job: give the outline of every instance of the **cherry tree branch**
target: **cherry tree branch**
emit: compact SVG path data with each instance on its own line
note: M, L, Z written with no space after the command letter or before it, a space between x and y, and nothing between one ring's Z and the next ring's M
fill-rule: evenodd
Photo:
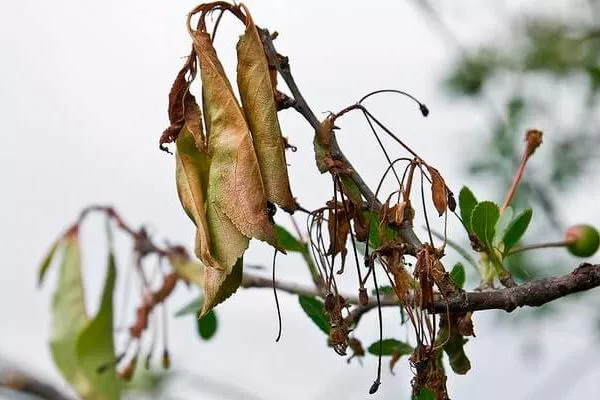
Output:
M51 385L23 372L12 370L0 375L0 387L4 387L17 392L35 396L37 398L49 400L71 400L72 398L63 393Z
M592 289L600 286L600 264L583 263L572 272L562 276L542 278L529 281L520 286L482 291L462 292L453 297L444 299L440 294L436 294L432 311L437 313L477 311L498 309L512 312L517 308L526 306L537 307L568 295ZM276 281L276 288L289 294L312 296L321 296L320 292L312 286ZM365 305L359 305L358 296L341 294L349 303L356 306L351 313L355 321L365 313L377 307L377 301L371 300ZM247 288L272 288L273 284L270 278L245 273L243 278L242 287ZM397 298L392 296L381 298L381 306L399 306L400 304Z

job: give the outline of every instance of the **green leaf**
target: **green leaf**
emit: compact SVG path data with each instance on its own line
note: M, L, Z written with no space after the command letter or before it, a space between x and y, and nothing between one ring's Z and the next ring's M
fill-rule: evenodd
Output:
M472 230L480 241L487 245L491 250L495 232L495 226L500 216L499 207L494 203L490 201L483 201L485 202L478 203L473 210L471 217L471 226Z
M393 339L385 339L381 341L381 353L380 350L380 341L373 342L368 348L368 353L375 355L390 356L394 354L407 355L412 354L414 348L410 345L404 342Z
M460 261L458 264L457 262L450 273L450 276L455 283L458 287L463 288L466 278L464 267Z
M79 335L88 323L88 317L85 308L81 269L81 260L77 230L73 230L64 237L64 251L63 258L60 268L57 286L53 296L52 305L52 323L50 343L50 350L55 364L65 378L79 394L87 392L89 384L77 364L76 345Z
M467 187L463 186L459 194L459 203L461 218L466 227L468 231L472 231L471 224L471 218L472 212L478 202L471 190Z
M510 249L516 245L527 229L532 218L532 210L528 208L518 215L507 228L506 232L503 237L502 241L504 242L504 253L507 254L510 250Z
M179 317L186 315L192 314L196 315L202 310L204 299L204 295L199 295L199 296L177 311L174 316Z
M100 367L111 364L116 359L113 332L113 294L116 278L116 268L114 255L111 249L109 255L107 275L99 309L94 319L90 321L79 336L76 346L77 365L89 383L88 393L80 393L81 396L87 399L104 400L116 400L120 399L121 384L117 376L115 368L109 368L101 372L97 371Z
M306 246L283 227L279 225L275 225L275 234L279 244L284 250L294 252L304 253L306 250Z
M470 370L471 366L470 362L464 350L464 345L467 341L458 331L458 326L455 324L449 327L445 323L440 329L436 343L443 343L443 351L447 354L451 368L457 374L464 375Z
M494 247L498 247L502 241L502 239L513 219L514 213L513 209L509 205L500 216L496 224L495 229L495 236L493 242Z
M382 296L389 296L395 294L395 292L392 286L387 285L385 286L380 286L379 289L379 294ZM376 290L372 288L371 293L374 296L376 296Z
M328 318L324 310L324 303L318 299L314 297L309 296L299 295L298 299L301 306L304 311L310 318L325 334L329 335L330 330L330 326Z
M426 387L422 387L417 394L416 393L413 397L414 400L436 400L437 398L434 391Z
M369 243L371 248L378 248L382 244L379 235L379 224L380 226L379 214L372 211L365 211L364 215L366 223L369 228ZM384 239L386 242L395 239L399 234L398 232L390 227L386 224L383 228Z
M208 340L213 337L216 332L217 328L217 319L215 311L211 310L202 317L197 320L197 328L199 336L204 340Z
M43 282L46 273L51 264L53 258L59 246L63 243L63 239L57 239L52 245L43 260L40 266L38 274L38 287L40 287Z

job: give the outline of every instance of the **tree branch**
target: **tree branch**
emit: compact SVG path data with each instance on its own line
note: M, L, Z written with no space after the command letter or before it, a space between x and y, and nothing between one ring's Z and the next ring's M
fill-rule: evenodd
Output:
M302 115L315 130L320 126L320 122L311 109L302 95L291 73L289 62L287 57L281 56L276 50L274 46L272 37L267 29L259 29L261 38L269 64L276 69L283 78L286 84L290 90L294 101L290 103L295 110ZM381 204L370 188L356 171L341 150L334 135L333 135L330 148L332 156L342 161L350 167L352 171L350 176L357 186L369 205L371 205L375 210L379 210Z
M52 386L30 375L20 372L14 371L10 371L0 376L0 387L5 387L14 391L36 396L39 398L49 400L71 400L71 397L64 394Z
M453 312L475 311L493 309L499 309L510 312L519 307L527 306L537 307L562 297L575 293L595 288L600 286L600 264L583 263L573 271L566 275L532 280L519 286L488 291L478 292L469 292L460 297L453 298L446 301L436 301L434 307L435 312L445 312L447 306Z
M436 293L433 309L435 313L476 311L497 309L509 312L524 306L537 307L562 297L575 293L595 288L600 286L600 264L583 263L569 274L562 276L536 279L515 287L497 289L479 292L462 292L451 298L442 298L440 294ZM311 296L320 296L321 294L316 288L295 283L275 282L276 288L291 294ZM351 317L354 322L358 321L363 314L377 307L377 301L371 300L365 305L359 305L358 296L341 294L349 303L356 306L351 312ZM272 288L272 280L266 277L244 274L242 288ZM399 306L400 304L397 298L392 296L381 299L381 306Z

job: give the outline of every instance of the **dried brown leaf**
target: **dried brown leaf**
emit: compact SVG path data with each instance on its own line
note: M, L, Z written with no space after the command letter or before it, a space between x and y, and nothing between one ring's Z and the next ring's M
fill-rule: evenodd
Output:
M267 201L257 159L244 115L235 97L230 83L217 56L209 35L197 30L194 34L194 47L200 61L201 76L203 87L203 101L208 131L208 149L211 159L207 199L207 214L218 216L218 210L222 212L242 234L249 238L253 237L268 242L273 246L277 246L273 225L269 220L267 213ZM211 214L211 208L216 211Z
M196 59L193 51L184 65L177 75L170 91L168 112L170 125L163 133L160 138L159 143L162 149L166 149L163 144L175 142L185 124L194 136L197 145L200 150L205 150L205 139L202 132L201 125L202 123L200 110L193 95L189 92L189 88L196 74Z
M328 216L328 230L330 238L330 247L327 253L334 256L341 253L342 257L342 265L347 253L346 244L350 230L349 218L342 204L340 203L335 204L331 201L327 203L330 208Z
M247 14L246 31L237 44L238 63L237 68L237 80L244 112L252 135L254 147L258 161L267 199L288 211L294 211L298 207L290 189L284 148L284 144L278 119L271 77L267 60L258 31L252 20L251 16Z
M432 192L432 199L435 207L439 214L439 216L443 215L447 208L448 202L448 194L446 189L446 185L442 177L436 169L427 165L427 168L431 176L432 182L431 188Z

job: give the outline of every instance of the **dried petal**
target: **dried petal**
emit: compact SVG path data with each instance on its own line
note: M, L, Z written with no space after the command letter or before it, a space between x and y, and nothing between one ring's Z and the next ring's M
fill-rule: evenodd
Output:
M240 39L237 46L238 61L237 72L237 80L244 112L252 135L254 147L258 161L267 199L288 211L294 211L298 207L290 190L283 140L277 114L272 81L267 60L258 31L249 14L247 14L247 24L245 33Z

